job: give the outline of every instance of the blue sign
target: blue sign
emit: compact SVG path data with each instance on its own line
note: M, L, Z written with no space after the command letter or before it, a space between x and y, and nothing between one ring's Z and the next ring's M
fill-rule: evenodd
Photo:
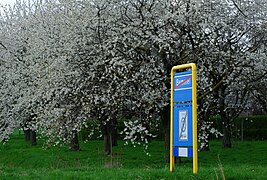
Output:
M190 157L192 157L192 148L187 148L193 146L192 121L192 70L188 71L177 73L174 74L174 88L173 90L174 96L173 115L173 156Z
M192 101L192 72L191 70L189 71L179 73L175 73L174 76L174 102L181 102Z
M170 171L172 172L174 168L174 157L192 157L193 163L193 173L196 174L198 170L197 139L197 85L196 81L197 73L196 64L192 63L184 64L172 67L171 74L171 96L170 119ZM182 70L184 72L178 72Z
M193 145L192 136L192 105L190 104L182 104L184 105L178 104L174 104L174 113L173 117L174 121L173 127L174 125L173 132L174 139L173 144L173 146L180 146L178 147L185 146L191 146Z

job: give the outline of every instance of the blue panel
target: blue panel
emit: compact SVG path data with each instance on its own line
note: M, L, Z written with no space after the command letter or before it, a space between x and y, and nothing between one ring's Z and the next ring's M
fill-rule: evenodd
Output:
M173 124L173 146L180 146L178 147L187 146L191 146L193 145L192 136L192 105L190 104L174 104Z
M173 147L173 156L177 157L178 155L178 148L177 147Z
M188 148L188 157L193 157L193 148Z
M179 102L192 101L192 71L190 70L188 71L177 73L174 74L174 102Z

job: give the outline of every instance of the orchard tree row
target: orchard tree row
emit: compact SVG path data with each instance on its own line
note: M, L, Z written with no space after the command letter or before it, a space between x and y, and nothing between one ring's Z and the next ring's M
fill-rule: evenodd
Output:
M28 138L36 138L36 132L45 137L47 145L70 144L71 150L79 150L78 132L87 127L89 121L97 121L100 125L105 141L105 150L107 154L111 153L114 132L117 128L117 119L122 116L128 119L124 122L125 128L122 133L128 142L147 144L147 139L153 136L150 130L160 122L156 119L160 118L165 130L166 149L168 154L169 125L170 73L172 66L192 62L197 64L198 72L198 104L199 138L202 150L208 147L208 137L210 133L220 134L212 126L209 120L211 116L217 115L221 116L223 147L231 147L231 128L233 120L245 109L251 107L251 104L259 106L266 112L267 60L266 56L267 34L267 2L263 0L204 0L104 0L35 0L17 2L13 7L1 6L0 30L0 141L6 141L15 128L23 129Z

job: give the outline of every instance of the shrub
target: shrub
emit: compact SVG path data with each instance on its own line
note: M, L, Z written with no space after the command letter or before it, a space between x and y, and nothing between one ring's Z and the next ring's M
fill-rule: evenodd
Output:
M233 138L251 140L267 140L267 115L257 115L253 116L240 116L236 119L235 120L232 127L232 134ZM209 120L213 123L213 127L214 127L221 132L222 132L222 127L221 120L220 116L212 116ZM210 136L214 139L216 137Z

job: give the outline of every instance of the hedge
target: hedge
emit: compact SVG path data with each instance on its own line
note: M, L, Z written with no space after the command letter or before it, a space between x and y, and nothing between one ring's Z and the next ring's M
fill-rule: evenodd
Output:
M253 116L241 116L235 119L235 120L232 127L232 134L233 138L251 140L267 140L267 115L257 115ZM213 127L217 129L221 132L222 132L222 127L221 120L220 116L214 116L210 118L210 121L213 122ZM242 133L243 134L243 138L242 135Z

